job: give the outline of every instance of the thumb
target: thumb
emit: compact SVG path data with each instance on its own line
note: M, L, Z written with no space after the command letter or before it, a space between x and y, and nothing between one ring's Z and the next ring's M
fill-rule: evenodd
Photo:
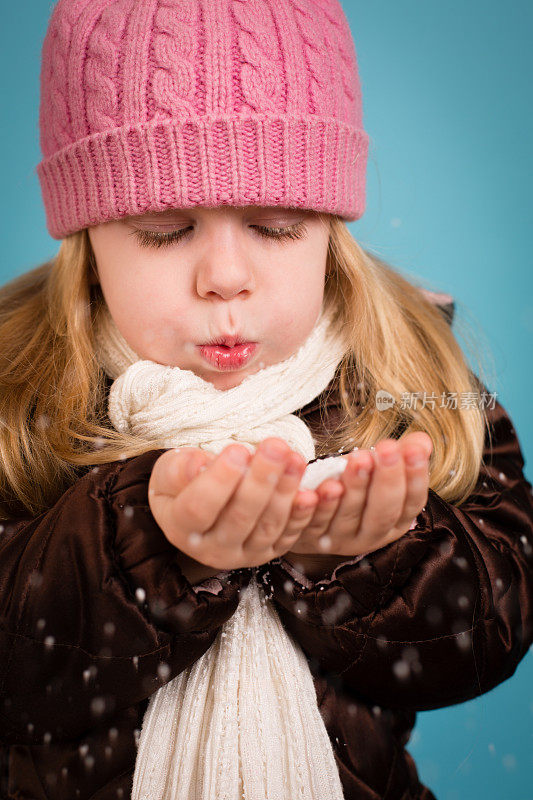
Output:
M183 469L185 476L187 482L191 480L198 475L200 471L206 467L208 463L209 463L215 459L215 455L213 453L207 452L199 448L184 448L187 450L191 450L194 452L185 454Z
M206 464L208 457L204 452L197 448L191 447L184 447L166 450L154 463L150 477L148 490L151 496L160 495L168 495L174 497L182 490L200 470L201 466Z

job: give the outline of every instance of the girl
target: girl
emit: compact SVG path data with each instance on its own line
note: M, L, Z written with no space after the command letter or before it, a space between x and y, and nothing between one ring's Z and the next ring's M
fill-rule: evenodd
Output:
M533 508L520 445L507 413L469 367L451 329L453 300L418 289L356 243L345 224L363 215L368 137L364 131L355 49L343 11L335 0L223 0L60 0L53 11L43 47L40 178L50 235L62 241L56 258L4 286L0 295L1 453L1 736L5 795L15 798L225 798L434 800L405 748L418 710L443 707L478 696L510 677L533 641Z

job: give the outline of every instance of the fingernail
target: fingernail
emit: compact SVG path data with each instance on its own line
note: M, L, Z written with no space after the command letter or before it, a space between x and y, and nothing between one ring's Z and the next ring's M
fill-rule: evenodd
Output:
M274 460L279 461L283 461L285 457L287 451L280 444L273 442L267 442L261 444L261 449L264 454L268 457Z
M225 454L229 461L238 466L243 467L248 463L249 455L247 451L240 447L232 446L227 450L226 454Z
M377 455L381 463L387 466L391 466L397 463L399 458L399 455L397 451L389 451L384 453L382 452Z
M409 466L418 467L422 466L426 459L424 455L419 452L413 452L406 455L406 460Z
M342 491L340 490L332 490L334 489L326 491L322 495L323 499L326 501L332 501L337 499L341 497Z
M291 475L296 475L301 471L302 467L301 462L295 459L291 459L285 469L285 473Z

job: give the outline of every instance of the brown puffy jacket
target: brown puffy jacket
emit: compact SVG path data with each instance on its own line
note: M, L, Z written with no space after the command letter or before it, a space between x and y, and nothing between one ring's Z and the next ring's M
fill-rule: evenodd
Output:
M238 605L240 588L250 580L252 569L236 570L191 586L177 565L174 549L153 519L147 501L147 485L154 462L164 450L154 450L137 457L87 470L50 510L34 518L9 521L0 534L0 749L3 772L1 797L34 800L113 800L130 798L138 737L150 695L203 655ZM305 651L314 678L318 705L332 742L346 800L435 800L432 791L420 783L414 762L406 747L418 710L435 709L475 698L511 677L533 641L533 510L531 486L523 475L523 457L513 426L503 407L497 403L489 413L494 439L474 493L459 509L431 490L416 529L353 564L349 558L324 580L309 581L281 557L256 570L285 627ZM297 412L313 430L334 423L339 399L333 382L326 390L328 417L320 420L318 398ZM453 307L442 306L451 321ZM162 663L171 671L157 672Z

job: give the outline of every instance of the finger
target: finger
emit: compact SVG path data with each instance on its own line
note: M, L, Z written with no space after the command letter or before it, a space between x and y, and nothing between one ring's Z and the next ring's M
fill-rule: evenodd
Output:
M290 452L283 472L280 477L267 505L252 531L243 544L247 554L267 553L265 557L267 561L276 556L275 547L289 549L291 544L298 538L302 528L312 511L308 510L304 514L300 511L297 519L293 518L291 513L294 498L307 464L303 457L297 453Z
M422 431L413 431L402 436L398 441L401 449L405 449L409 445L417 448L419 447L427 453L428 460L433 450L433 443L429 435Z
M210 455L193 446L180 448L169 449L158 458L153 467L149 483L149 492L151 496L162 495L175 496L191 479L188 472L190 464L194 464L199 467L207 463Z
M291 449L281 438L270 437L260 443L243 478L219 516L213 529L208 534L228 546L242 546L254 529L270 501L285 467ZM280 533L279 526L276 531L272 530L263 533L263 537L270 534L270 541L275 540Z
M215 524L222 510L230 500L248 467L252 455L241 445L232 445L225 448L210 464L185 486L175 500L173 506L172 511L179 520L181 527L192 531L205 532L211 529Z
M317 496L318 501L315 508L314 513L302 533L298 543L310 553L326 553L331 552L331 538L323 536L328 532L331 520L334 516L344 490L343 484L337 480L327 479L314 490Z
M388 533L396 524L402 512L405 497L406 485L405 468L398 441L391 439L379 441L374 450L375 463L367 495L367 499L361 520L360 531L374 540Z
M416 447L411 443L402 448L402 453L405 465L406 483L406 492L404 506L396 527L408 527L413 520L420 512L427 502L429 482L429 465L427 451L420 446Z
M274 553L272 558L278 557L288 551L293 549L296 542L301 541L302 533L307 527L313 516L318 502L318 497L315 492L306 491L305 494L300 492L296 493L302 498L300 500L292 504L289 517L283 532L272 546Z
M330 529L335 531L335 541L346 536L352 537L357 535L361 522L366 502L369 483L374 465L374 460L370 451L366 450L348 457L348 463L341 476L345 489L337 508L334 516L330 522Z
M331 501L328 508L328 501L324 499L323 494L331 484L324 481L319 488L323 490L320 494L320 506L316 508L315 513L307 525L299 542L304 548L308 540L308 548L310 552L329 552L339 544L337 521L342 507L343 511L342 519L346 518L346 529L352 537L357 531L359 520L365 503L368 482L374 463L372 455L369 451L360 451L355 454L351 454L348 458L346 467L340 477L340 482L344 488L339 500L335 502ZM338 485L338 481L334 481L333 486Z

